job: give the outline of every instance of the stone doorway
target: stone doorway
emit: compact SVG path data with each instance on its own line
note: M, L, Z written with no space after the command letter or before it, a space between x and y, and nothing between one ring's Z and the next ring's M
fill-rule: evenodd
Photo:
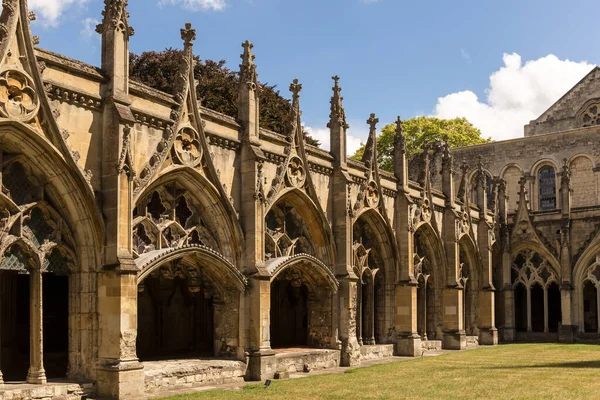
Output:
M596 286L590 280L586 280L583 286L583 302L584 324L584 333L598 333L598 298Z
M43 348L44 364L47 378L65 378L67 374L69 359L68 349L69 345L69 328L68 324L69 314L69 277L52 273L46 273L42 275L43 289Z
M15 271L0 271L0 363L5 382L16 381L25 381L29 367L30 355L30 282L29 275Z
M173 274L173 269L165 267L157 270L141 282L138 287L138 326L137 353L141 361L174 358L183 358L201 356L209 357L214 355L214 298L204 285L197 285L183 275Z
M275 280L271 286L271 348L302 347L308 346L308 290L307 286L298 282L283 280Z

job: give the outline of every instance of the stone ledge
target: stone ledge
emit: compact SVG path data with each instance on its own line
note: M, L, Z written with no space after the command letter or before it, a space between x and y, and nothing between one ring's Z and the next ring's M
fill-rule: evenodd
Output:
M300 372L304 371L304 366L307 365L312 370L325 369L338 367L340 363L341 352L339 350L327 349L290 349L290 351L283 350L276 354L277 365L276 369L277 371Z
M186 359L184 360L172 360L143 362L144 366L145 384L145 390L146 394L153 394L166 391L191 388L208 385L217 385L238 382L243 382L246 371L246 364L240 361L230 360L202 359Z
M7 400L45 400L54 399L71 400L80 399L84 396L92 398L95 394L95 385L91 383L50 382L48 384L42 385L34 385L23 383L6 383L0 390L0 399Z
M366 360L383 358L392 356L394 352L394 344L377 344L375 345L365 345L361 346L360 350L361 356L361 360Z

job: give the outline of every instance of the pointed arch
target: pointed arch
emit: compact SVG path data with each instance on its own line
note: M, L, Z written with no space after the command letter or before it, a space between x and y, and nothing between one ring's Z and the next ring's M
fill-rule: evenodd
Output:
M265 263L265 268L271 275L271 282L275 281L279 275L288 269L294 267L303 272L312 289L316 289L324 283L333 292L338 291L339 283L329 268L315 257L305 254L300 254L295 256L282 257L270 260Z
M427 255L431 260L434 266L434 272L436 275L436 279L440 279L445 283L447 267L447 262L443 245L438 234L431 224L427 222L423 222L417 226L414 233L415 239L415 246L419 238L425 241L426 246L425 248L426 254L420 256Z
M195 199L203 208L201 215L211 230L216 233L219 244L219 248L225 257L237 265L241 265L243 243L244 239L241 226L236 214L230 211L231 205L228 200L223 198L221 194L207 178L195 169L187 166L173 166L164 170L135 197L134 202L135 206L140 205L140 201L158 189L167 185L175 184L185 189L187 195Z
M241 292L245 290L248 282L244 275L235 268L235 266L221 255L208 247L200 245L188 245L173 249L162 249L143 254L142 256L135 260L136 265L140 271L137 276L137 282L140 283L156 269L173 260L190 258L200 262L202 266L206 268L214 279L221 286L231 285ZM227 281L221 278L226 275Z
M104 225L93 195L87 183L83 182L73 173L74 169L51 143L27 126L13 121L2 120L0 124L0 140L2 151L17 154L22 160L27 161L34 175L43 179L44 188L60 211L62 218L73 228L77 225L77 229L71 229L78 248L81 253L78 258L80 262L78 269L85 271L93 270L97 266L102 264L101 257L101 249L103 242Z
M314 203L312 199L302 190L295 188L287 188L282 190L277 195L270 203L264 214L268 217L270 212L277 206L284 202L288 204L303 218L303 222L311 236L311 241L315 252L314 256L320 260L331 269L334 263L335 249L331 228L326 218L319 205Z

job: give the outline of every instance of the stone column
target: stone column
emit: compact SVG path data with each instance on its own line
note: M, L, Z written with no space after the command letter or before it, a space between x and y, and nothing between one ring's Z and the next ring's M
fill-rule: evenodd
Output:
M571 173L568 161L565 157L563 161L563 166L560 175L561 179L560 192L561 220L561 241L560 258L562 282L560 287L561 295L561 324L559 330L559 342L572 343L574 339L575 326L573 326L572 313L572 300L573 290L571 279L571 235L570 231L571 221L572 194L571 181Z
M493 265L492 254L493 220L494 216L488 213L487 193L490 188L488 187L487 176L480 161L477 175L475 188L477 195L478 207L480 211L477 233L477 239L482 265L481 287L474 287L478 289L479 305L479 310L477 310L479 318L479 343L486 345L494 345L498 343L498 332L496 328L495 313L495 289L493 285L493 273L492 269ZM477 282L471 280L470 284L476 286Z
M270 318L271 284L268 276L257 276L251 283L247 293L249 309L249 359L247 379L257 381L273 378L277 368L277 362L275 358L275 354L271 348L270 341Z
M513 342L515 339L515 316L514 291L511 277L512 259L510 238L510 234L507 222L508 198L506 194L506 183L502 178L497 178L498 192L498 221L500 225L500 235L499 239L502 247L502 286L500 289L500 299L503 303L504 316L503 314L504 325L499 330L500 339L504 342Z
M572 298L574 290L571 284L567 282L563 282L560 286L561 302L561 313L562 321L559 330L559 342L566 343L573 343L574 341L575 328L572 324Z
M357 285L357 306L356 327L358 344L361 346L363 345L363 298L364 300L363 291L363 286L360 279Z
M98 274L98 290L99 340L98 359L96 376L98 395L113 398L140 397L144 392L144 379L143 366L138 360L136 353L137 325L137 269L131 259L128 265L121 259L121 264L118 268L106 269Z
M47 381L43 364L43 315L42 278L41 269L37 268L30 269L30 365L27 377L27 382L33 384L45 384Z
M354 258L353 251L353 227L354 217L352 205L351 183L352 179L348 173L347 158L347 145L346 147L348 125L346 119L338 76L333 76L333 92L330 102L330 119L327 125L330 131L330 152L333 157L332 194L332 230L335 243L335 251L334 270L340 285L337 296L339 307L337 325L338 323L337 345L341 347L341 366L356 366L360 364L360 347L357 337L357 329L363 328L356 325L361 315L357 308L359 301L358 285L360 285L360 278L356 276L353 267Z

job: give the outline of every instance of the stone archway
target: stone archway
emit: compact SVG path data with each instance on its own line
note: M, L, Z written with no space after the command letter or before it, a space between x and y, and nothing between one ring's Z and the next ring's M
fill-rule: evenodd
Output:
M272 348L304 347L317 348L333 348L336 341L334 329L333 300L339 284L330 270L322 263L314 257L304 254L281 257L269 260L265 265L266 270L271 274L271 299L270 324L271 344Z
M392 243L387 226L379 213L371 208L359 215L354 223L353 230L354 243L353 247L354 257L354 273L359 277L357 299L357 338L360 344L372 345L377 344L392 343L394 339L390 333L393 329L393 297L392 297L395 273Z
M137 353L141 361L161 359L174 359L194 357L216 357L228 359L241 358L243 351L240 347L239 325L240 297L246 285L246 279L238 271L221 256L209 248L201 245L190 245L177 249L166 249L153 251L135 261L142 271L138 277L138 324Z
M64 210L61 199L56 197L51 188L42 183L41 174L36 173L23 156L2 153L2 185L4 189L0 195L0 212L2 216L2 232L0 244L0 367L7 380L27 381L31 383L45 383L48 378L66 378L71 364L76 371L71 350L77 341L79 335L69 316L74 314L76 296L71 275L79 264L75 251L77 247L70 225L57 210Z
M479 336L478 318L479 312L479 292L481 288L479 263L477 261L476 249L473 243L469 237L464 235L459 243L459 260L460 264L459 281L463 287L463 324L467 336Z
M511 280L515 293L514 312L517 335L521 332L525 332L526 336L520 335L528 340L545 337L558 331L558 326L561 319L561 301L558 286L560 279L556 268L551 262L536 250L526 248L516 251L513 257L511 272Z
M414 254L415 278L418 284L417 295L417 322L418 332L421 336L423 340L442 340L443 336L443 328L442 291L445 280L443 262L443 251L438 237L432 227L428 224L423 224L414 232Z

